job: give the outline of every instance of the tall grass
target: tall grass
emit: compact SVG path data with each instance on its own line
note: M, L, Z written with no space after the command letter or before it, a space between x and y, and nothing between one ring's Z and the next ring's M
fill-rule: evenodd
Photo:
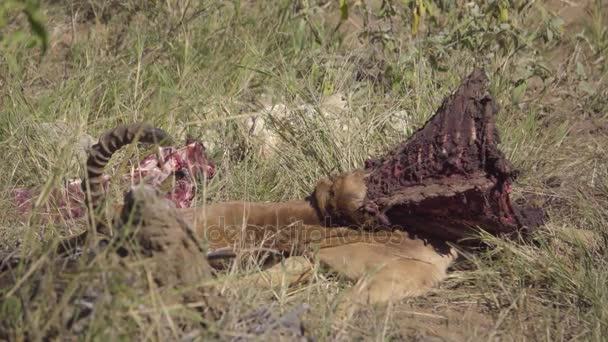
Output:
M606 44L606 7L597 1L579 22L590 23L577 33L564 28L549 3L514 1L498 5L482 2L446 5L444 1L348 3L348 18L342 19L339 1L165 2L132 0L124 1L54 1L41 3L49 38L46 54L21 42L1 45L0 57L0 182L3 194L0 203L0 245L5 252L17 246L35 261L17 269L12 286L0 289L0 337L13 339L75 335L88 340L113 337L163 339L185 337L226 339L239 333L231 330L238 316L257 307L277 302L279 311L286 311L305 301L312 305L304 320L310 335L327 340L341 330L351 338L382 339L412 339L433 336L456 340L603 340L608 334L608 261L605 241L598 240L595 250L568 234L570 228L591 230L600 236L608 233L608 168L606 162L607 76L603 54ZM542 201L549 213L548 223L531 242L510 242L484 236L491 249L467 252L446 283L427 297L367 309L343 323L332 315L347 283L319 271L312 282L301 288L272 291L234 286L231 274L218 278L232 307L225 317L202 328L196 310L165 305L150 284L130 288L129 276L111 263L97 259L59 280L50 259L52 246L59 236L82 229L83 222L40 223L33 214L28 220L14 214L8 193L14 186L40 189L39 204L46 204L48 191L83 173L79 143L123 122L149 121L182 138L190 134L206 142L219 171L198 202L237 199L273 201L306 197L319 177L359 167L367 157L376 156L407 137L431 115L441 101L475 65L486 66L500 108L499 121L503 150L523 172L514 195L521 200ZM64 319L70 301L101 289L106 293L86 325L66 330ZM29 28L26 15L10 9L1 36ZM264 134L254 135L246 122L252 112L264 120ZM428 9L414 35L412 21L421 3ZM337 114L326 104L332 96L342 98L346 104ZM268 136L276 137L276 144L264 147ZM548 185L551 178L560 180L558 187ZM286 113L269 108L287 107Z

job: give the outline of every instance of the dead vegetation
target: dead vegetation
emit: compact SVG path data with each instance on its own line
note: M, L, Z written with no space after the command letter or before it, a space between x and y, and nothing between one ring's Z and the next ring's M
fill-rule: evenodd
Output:
M0 79L0 137L3 161L0 170L2 190L34 186L41 194L37 203L48 204L48 193L79 174L76 144L86 133L93 136L121 122L150 121L178 137L190 135L215 144L209 151L217 164L217 175L209 184L199 183L198 203L231 199L264 201L301 198L309 193L319 177L360 167L368 157L380 155L416 131L474 66L484 65L490 78L490 89L500 110L497 123L506 157L521 171L512 195L517 203L541 206L547 210L547 224L527 241L508 241L482 234L490 248L466 252L444 283L426 297L365 308L346 321L334 314L350 283L317 268L305 287L266 290L237 284L236 277L257 269L255 265L241 265L215 280L230 308L218 319L209 320L200 310L206 303L194 301L182 306L163 302L145 259L120 264L103 256L56 262L53 255L59 237L82 229L83 222L68 220L59 224L39 223L36 214L24 220L16 214L5 196L1 197L0 244L3 253L17 248L32 263L18 265L0 288L0 337L12 340L47 337L161 339L228 339L252 336L257 329L298 311L307 336L322 340L334 338L476 340L603 340L608 332L608 263L605 238L608 222L608 167L606 162L608 97L606 49L608 45L607 8L603 1L500 1L490 2L408 1L347 1L348 16L338 2L291 2L193 3L48 1L41 3L49 36L47 54L26 46L30 40L4 38L20 29L28 33L27 19L18 12L2 13L11 19L1 28ZM246 120L257 112L269 134L254 135ZM39 129L41 124L68 126L60 140L51 132ZM327 99L337 94L339 110L328 110ZM255 329L246 323L254 311L261 313ZM275 136L272 147L261 152L264 137ZM180 285L172 289L178 296L192 289ZM581 236L568 233L574 228L592 232ZM288 108L281 113L260 108ZM303 302L310 308L300 313Z

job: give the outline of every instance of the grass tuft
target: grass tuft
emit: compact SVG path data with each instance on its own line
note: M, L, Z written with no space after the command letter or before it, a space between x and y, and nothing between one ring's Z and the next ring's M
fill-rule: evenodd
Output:
M0 95L0 185L0 255L18 247L33 263L20 265L0 283L0 338L10 340L74 337L86 339L229 339L243 333L236 330L238 316L268 304L283 314L306 302L312 307L303 317L309 335L321 340L337 337L382 340L438 338L449 340L604 340L608 333L608 259L606 255L608 230L608 70L605 57L608 46L608 7L601 1L496 1L492 2L408 1L333 2L317 1L198 2L102 1L57 1L42 2L33 27L27 15L0 7ZM219 170L197 202L239 199L261 201L296 199L308 195L318 177L359 167L365 159L382 153L414 132L474 66L485 66L500 110L498 118L503 150L522 172L514 193L516 201L536 201L548 210L548 224L527 243L482 236L491 248L467 252L445 283L428 296L366 309L344 322L333 315L348 283L318 270L310 283L298 289L281 288L273 291L234 285L234 277L250 269L238 267L219 279L231 309L218 321L202 325L197 306L174 306L162 300L143 264L130 265L130 273L99 257L79 266L76 273L65 273L51 260L58 237L83 229L83 222L66 220L56 224L43 223L35 213L25 218L17 215L11 203L10 190L22 186L42 191L35 203L50 207L49 191L82 174L82 151L93 138L122 122L149 121L184 139L188 134L204 141ZM68 322L76 309L85 312L96 295L100 298L85 324ZM25 32L45 37L46 53L33 47ZM115 189L115 199L120 200L120 189Z

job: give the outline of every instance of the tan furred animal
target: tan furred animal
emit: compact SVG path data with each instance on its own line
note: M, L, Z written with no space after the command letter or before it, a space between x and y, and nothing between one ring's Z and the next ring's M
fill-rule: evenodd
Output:
M289 283L304 280L313 265L305 259L315 251L318 259L339 274L358 282L348 297L357 304L376 303L424 294L445 277L447 269L457 256L455 250L444 243L413 239L407 233L399 231L365 231L355 228L331 227L330 216L345 222L354 222L361 226L368 222L365 208L361 208L366 188L363 182L364 170L356 171L321 180L310 199L280 203L257 203L237 201L211 204L198 208L172 209L177 218L168 218L170 226L174 226L181 231L189 231L190 226L198 238L206 241L210 250L228 249L237 253L242 250L264 247L288 256L287 264L300 265L286 276L280 264L249 279L255 283L275 286L278 275ZM89 187L89 207L94 222L101 205L103 190L100 185L103 170L114 152L122 147L135 141L154 143L170 140L164 131L145 124L122 125L102 135L98 143L92 147L87 164L87 175ZM111 224L103 220L97 220L97 230L103 234L111 234ZM129 207L121 208L123 218L129 216ZM157 217L148 224L155 225L164 219ZM201 262L189 258L183 262Z

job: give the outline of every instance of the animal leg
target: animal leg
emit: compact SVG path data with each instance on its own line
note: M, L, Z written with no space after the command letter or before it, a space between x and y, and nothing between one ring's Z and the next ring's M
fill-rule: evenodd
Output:
M303 256L292 256L273 266L266 270L246 276L239 280L239 283L264 288L275 288L283 286L290 286L308 280L310 277L314 264L305 257Z
M446 271L456 257L456 253L453 249L449 249L445 252L438 252L434 247L419 240L413 240L403 236L405 240L400 243L373 243L363 242L322 249L319 252L318 256L321 262L339 274L358 282L350 291L346 302L363 305L367 304L384 303L424 294L446 277Z

